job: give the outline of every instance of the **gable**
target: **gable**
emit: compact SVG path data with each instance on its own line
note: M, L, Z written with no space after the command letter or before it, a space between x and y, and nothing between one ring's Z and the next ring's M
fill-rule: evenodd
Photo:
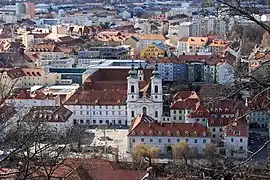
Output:
M154 101L147 97L143 97L145 96L141 97L138 101L135 102L138 103L153 103Z

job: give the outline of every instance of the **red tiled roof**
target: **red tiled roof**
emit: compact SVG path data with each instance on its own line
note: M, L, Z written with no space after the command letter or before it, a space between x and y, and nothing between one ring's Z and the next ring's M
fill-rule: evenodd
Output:
M231 100L228 99L224 100L220 100L215 102L209 103L208 102L208 106L207 108L210 113L217 114L234 114L236 109L235 108L235 104L236 104L235 100Z
M46 33L42 34L31 34L34 35L34 38L38 38L42 39L48 36L50 33Z
M11 79L15 79L23 76L41 76L43 74L44 70L45 69L39 68L11 68L9 69L3 69L3 71L7 73L7 74Z
M148 116L144 114L138 116L133 123L133 124L130 129L128 136L165 136L194 137L207 137L210 135L207 133L207 129L204 126L199 123L159 123L149 116Z
M21 77L25 75L21 68L14 68L6 70L7 75L12 79L16 79Z
M79 159L73 158L68 158L70 159L65 159L60 165L59 164L54 172L53 170L53 177L59 177L60 179L73 180L137 180L142 178L145 174L145 172L135 170L123 169L116 164L112 162L106 160L94 159L87 159L83 158ZM41 169L38 175L37 173L36 176L44 174L46 177L45 170Z
M73 104L79 104L98 105L121 105L125 104L127 95L126 94L126 90L115 90L111 89L105 90L83 90L79 89L63 104L68 104L66 105Z
M196 110L187 115L188 118L209 118L210 116L210 115L209 111L205 109L205 108L202 104L201 102L197 102L196 105Z
M130 70L131 69L100 69L97 71L89 77L87 81L122 81L127 81L128 74ZM145 79L149 80L152 74L152 69L144 69L143 71L144 75L144 79Z
M240 120L230 122L225 128L226 136L235 136L244 137L248 137L248 126L244 119L238 119Z
M88 78L85 82L64 104L75 104L108 105L122 105L126 103L127 95L127 80L129 69L100 69ZM151 74L151 69L144 70L144 81L139 82L139 87L141 92L149 92L151 86L146 86L149 82Z
M208 120L208 126L211 127L222 127L226 126L235 119L233 118L211 118L209 119Z
M173 97L174 100L183 99L183 100L189 97L192 93L197 93L193 91L178 91Z
M173 103L171 106L171 109L187 109L194 110L196 109L196 105L200 100L195 91L178 91L173 97L174 102Z

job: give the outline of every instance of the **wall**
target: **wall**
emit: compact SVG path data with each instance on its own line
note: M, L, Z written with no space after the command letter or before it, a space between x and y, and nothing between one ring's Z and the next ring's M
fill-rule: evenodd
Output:
M242 137L230 136L226 136L225 138L225 142L226 156L228 157L232 157L243 158L247 157L247 151L246 151L248 148L248 137ZM232 141L233 138L233 143ZM241 149L242 146L242 151ZM234 151L233 153L231 152ZM242 143L241 141L242 139Z
M183 142L187 142L190 148L195 148L197 149L199 154L204 154L203 149L205 149L206 144L211 142L209 137L182 137L162 136L151 136L153 137L145 136L128 136L128 148L129 152L132 152L132 146L133 148L136 144L140 144L142 143L148 144L154 147L160 148L162 154L163 153L168 153L167 151L167 147L170 146L170 147L174 144ZM151 142L150 143L150 138L153 141ZM197 143L195 143L196 141L197 139ZM143 138L143 142L142 141ZM135 139L135 143L134 141Z
M66 105L64 106L73 112L73 113L70 119L70 120L72 124L76 121L76 123L83 125L126 125L127 123L127 113L126 106L124 105L112 105L108 106L100 105Z

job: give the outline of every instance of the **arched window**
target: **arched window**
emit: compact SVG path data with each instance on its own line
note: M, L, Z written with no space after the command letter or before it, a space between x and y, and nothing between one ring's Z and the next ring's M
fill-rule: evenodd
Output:
M155 111L155 116L157 119L158 115L158 111Z
M142 112L143 114L147 114L147 108L145 107L143 107Z
M134 85L131 85L131 93L134 93L135 92L135 88Z
M155 93L158 93L158 85L155 85Z

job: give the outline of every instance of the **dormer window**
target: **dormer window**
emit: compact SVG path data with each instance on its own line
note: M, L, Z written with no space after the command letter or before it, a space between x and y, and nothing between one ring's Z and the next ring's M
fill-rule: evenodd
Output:
M198 134L196 130L194 133L194 136L198 136Z
M136 135L136 132L134 131L132 131L132 135Z
M239 130L235 130L234 133L234 135L240 135L240 131Z
M187 131L185 131L185 135L188 136L189 136L189 132Z
M158 133L159 136L162 136L163 134L160 130Z
M222 108L219 108L219 112L222 112Z
M206 132L204 130L203 134L204 138L206 136Z
M140 134L143 135L145 134L143 130L142 130Z
M151 129L149 132L150 135L153 135L153 131Z
M181 135L180 131L178 131L176 132L177 136L180 136Z
M169 130L167 133L168 136L171 136L172 134Z

